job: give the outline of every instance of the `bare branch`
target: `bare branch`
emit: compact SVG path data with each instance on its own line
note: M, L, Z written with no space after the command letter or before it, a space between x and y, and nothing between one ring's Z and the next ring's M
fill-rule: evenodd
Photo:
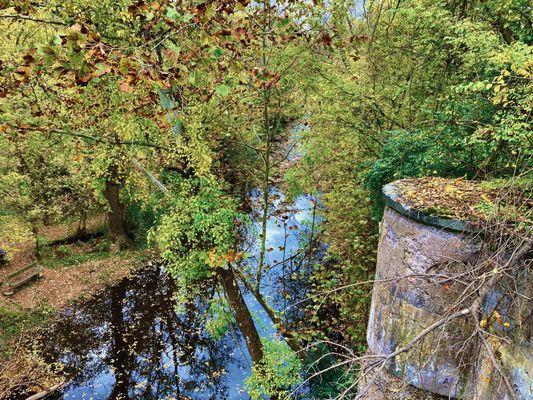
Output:
M54 25L63 26L68 26L67 22L55 20L42 19L33 17L27 15L13 14L2 14L4 15L0 15L0 18L18 20L25 20L40 23L50 24Z

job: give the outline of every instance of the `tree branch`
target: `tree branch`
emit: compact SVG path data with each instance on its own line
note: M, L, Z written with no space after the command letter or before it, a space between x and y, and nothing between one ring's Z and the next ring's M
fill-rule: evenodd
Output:
M41 19L33 17L27 15L11 14L2 14L4 15L0 15L0 18L19 20L25 20L34 22L43 23L61 26L68 26L68 24L62 21L43 19Z
M102 143L114 145L131 145L145 147L155 148L155 149L171 151L172 149L168 147L159 145L155 143L149 142L140 141L132 140L128 141L116 140L108 140L104 138L98 137L93 136L89 134L77 131L63 130L54 128L46 129L42 127L36 126L19 126L8 124L10 128L23 132L34 131L38 131L44 133L50 133L69 136L76 137L88 140L98 143Z
M168 188L160 181L153 175L141 165L139 161L134 158L132 158L132 162L134 166L142 172L154 186L156 186L161 192L165 194L169 192Z

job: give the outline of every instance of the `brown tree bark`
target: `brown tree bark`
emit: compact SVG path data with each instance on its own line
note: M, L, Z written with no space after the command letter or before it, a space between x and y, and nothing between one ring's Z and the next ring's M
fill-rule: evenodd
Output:
M305 359L305 354L302 349L297 340L292 334L292 333L285 328L285 325L280 317L272 307L268 303L260 292L256 292L250 283L241 274L240 279L244 285L252 294L268 315L272 321L277 327L278 331L282 334L290 348L295 352L302 361Z
M85 211L81 211L79 220L78 227L76 234L77 237L82 238L86 237L87 235L87 214Z
M230 265L228 269L219 268L218 273L221 278L228 301L235 314L236 322L244 337L253 363L258 366L262 362L263 354L263 347L258 333L248 308L245 302L240 289L237 283L232 267Z
M120 186L117 175L116 167L111 167L111 175L106 182L104 194L109 206L108 216L109 228L110 252L117 252L128 245L128 240L124 226L124 214L125 208L120 199Z

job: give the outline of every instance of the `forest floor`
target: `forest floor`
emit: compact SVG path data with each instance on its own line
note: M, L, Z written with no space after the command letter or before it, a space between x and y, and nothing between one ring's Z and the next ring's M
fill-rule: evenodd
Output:
M90 219L87 224L88 240L68 243L68 239L76 233L74 224L48 227L43 228L40 233L42 244L40 261L36 259L34 240L25 238L17 243L12 241L7 244L11 258L7 265L0 267L0 282L4 282L9 274L32 263L36 263L43 267L41 278L10 296L0 295L0 309L15 310L32 310L45 304L50 308L58 310L66 306L74 300L93 293L105 286L116 282L124 277L141 262L144 253L137 251L126 251L116 254L110 254L107 250L107 244L102 234L105 224L105 217L97 216Z
M21 222L5 216L0 216L0 246L8 252L8 263L0 268L0 399L8 386L29 378L23 374L34 374L43 370L39 360L32 360L24 343L34 330L45 325L60 311L75 301L92 296L107 286L113 285L145 264L150 255L146 250L130 250L111 255L107 249L107 241L104 235L106 220L102 214L89 219L87 223L87 237L82 241L68 240L76 235L77 224L43 227L39 232L41 247L41 258L37 260L35 252L36 245L29 229ZM6 297L4 284L10 274L33 263L42 267L41 277L21 289L12 295ZM46 382L47 375L38 379L41 383Z
M4 282L9 274L34 262L43 267L42 277L38 280L10 296L0 293L0 310L21 310L29 311L45 305L49 308L58 310L68 305L73 301L96 292L104 286L112 284L120 280L141 263L146 253L137 251L124 251L117 254L110 254L107 250L107 244L102 234L105 224L105 218L100 215L90 219L87 224L88 239L84 241L75 241L71 243L67 240L75 234L75 224L46 227L41 230L40 234L42 242L41 259L37 260L35 254L35 242L24 235L19 235L23 240L18 242L4 241L0 237L0 243L6 243L11 258L7 265L0 267L0 282Z

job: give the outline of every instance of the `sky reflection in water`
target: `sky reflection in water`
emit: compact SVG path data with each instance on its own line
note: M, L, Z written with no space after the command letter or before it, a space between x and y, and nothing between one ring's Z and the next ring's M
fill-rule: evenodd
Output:
M93 299L66 311L45 333L41 341L43 353L48 360L64 362L66 371L75 377L55 399L248 399L243 387L250 368L250 360L243 340L237 329L232 329L223 339L215 340L205 331L203 315L208 307L207 299L200 299L185 307L185 312L177 314L172 297L176 288L171 280L161 268L151 267L105 291ZM292 204L283 204L283 195L273 190L275 201L267 232L267 248L272 249L267 254L266 264L275 265L265 276L262 291L277 310L281 310L304 299L306 292L303 276L294 273L302 267L303 256L294 256L300 247L302 233L310 229L304 222L309 220L313 208L312 197L302 195ZM262 337L276 335L271 321L250 293L244 294ZM260 247L257 241L246 250L253 255L246 261L253 272ZM286 316L294 321L301 317L296 306ZM253 192L252 200L260 193ZM283 264L284 255L289 261Z

